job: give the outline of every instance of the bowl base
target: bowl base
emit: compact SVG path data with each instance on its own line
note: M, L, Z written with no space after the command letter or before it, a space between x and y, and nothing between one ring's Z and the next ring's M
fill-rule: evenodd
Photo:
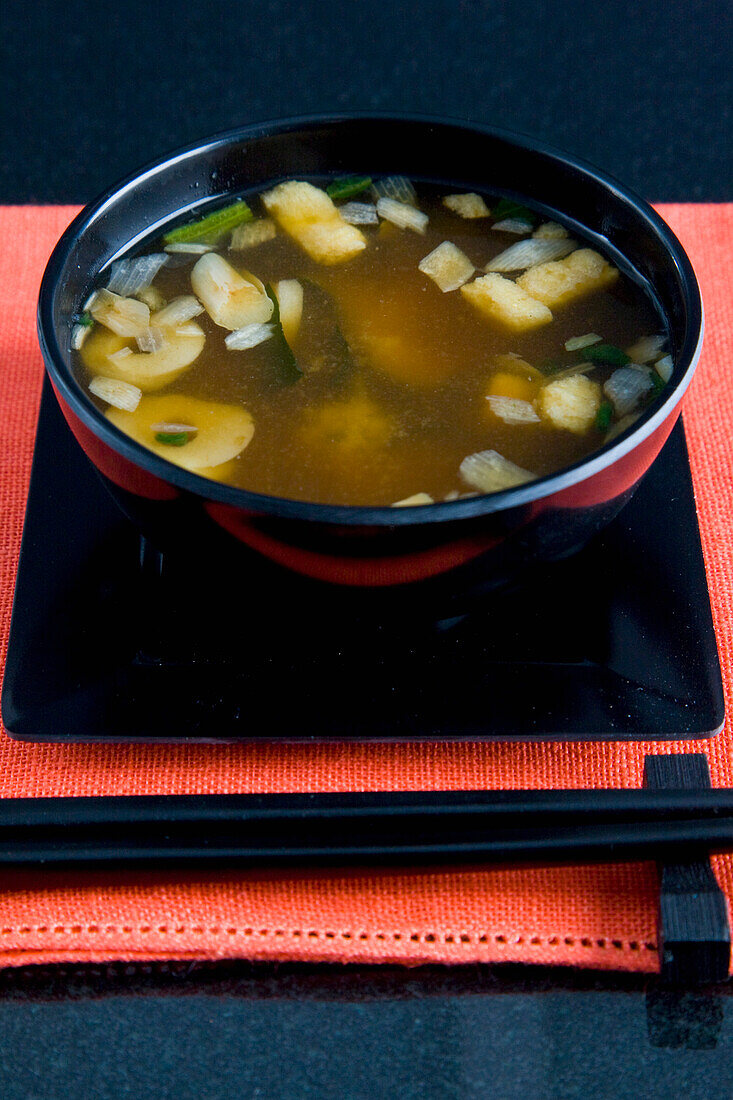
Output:
M487 593L466 612L447 614L437 608L412 617L402 605L358 612L338 590L290 577L288 584L273 583L271 569L256 559L222 555L208 574L190 547L160 556L118 511L70 433L46 383L42 403L3 690L3 719L11 736L30 741L200 741L672 739L706 737L718 731L723 721L722 688L683 431L680 423L634 497L612 523L571 558L533 567L522 582Z

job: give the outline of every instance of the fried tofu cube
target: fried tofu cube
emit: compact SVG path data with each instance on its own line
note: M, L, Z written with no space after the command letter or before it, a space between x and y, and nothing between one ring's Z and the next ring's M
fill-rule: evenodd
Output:
M532 403L528 401L511 397L488 395L487 401L491 414L495 417L507 424L522 424L539 423L541 418L537 413Z
M325 448L342 459L346 456L355 456L360 453L385 446L396 433L397 425L393 418L368 397L360 393L350 397L329 402L319 407L307 407L304 412L302 436L309 446L317 450Z
M468 301L483 314L491 320L505 328L515 332L529 331L552 322L552 313L547 306L532 296L516 283L495 273L489 273L461 287L461 292Z
M473 276L475 269L473 264L461 250L451 242L444 241L422 259L418 266L420 271L430 277L443 293L456 290L469 280Z
M444 197L443 204L449 209L465 219L475 219L490 216L490 210L481 196L476 193L466 193L464 194L452 194Z
M536 401L536 407L542 418L555 428L566 430L578 434L584 434L592 427L601 404L602 394L600 385L581 374L577 374L552 381L542 387Z
M276 226L270 218L260 218L238 226L234 229L229 247L232 250L244 250L273 239L276 235Z
M326 192L305 181L286 181L262 195L262 200L268 212L286 233L290 236L317 262L329 265L343 262L352 258L366 247L366 239L358 228L345 222L336 206Z
M563 259L539 264L529 269L517 279L517 285L533 297L552 309L561 307L588 294L612 285L619 276L618 270L611 265L598 253L591 249L579 249Z
M532 238L543 239L563 239L569 236L567 229L558 223L552 222L544 222L532 234Z
M309 226L302 233L300 238L293 234L307 253L316 261L326 265L330 265L343 262L352 258L366 247L366 242L358 229L345 223L339 216L339 222L330 221ZM354 236L355 231L362 240L357 240Z

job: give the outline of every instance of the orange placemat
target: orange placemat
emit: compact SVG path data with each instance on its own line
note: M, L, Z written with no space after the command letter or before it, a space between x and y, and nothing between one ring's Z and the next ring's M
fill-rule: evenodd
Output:
M650 863L599 866L410 872L157 874L153 873L4 874L0 886L0 965L77 960L245 957L263 959L426 962L521 961L642 970L656 970L656 874ZM262 746L31 745L14 742L0 731L0 796L490 788L639 787L645 752L708 751L714 785L733 786L733 735L728 730L710 743L507 744ZM708 324L703 360L686 407L685 419L728 707L731 698L733 597L730 517L733 512L733 436L726 395L733 384L733 318L728 271L733 237L733 205L668 205L660 208L687 248L701 280ZM4 523L0 559L0 661L5 658L12 596L43 370L35 335L35 302L40 277L51 248L75 210L68 207L0 208L0 488ZM733 893L733 857L716 858L715 869L728 897Z

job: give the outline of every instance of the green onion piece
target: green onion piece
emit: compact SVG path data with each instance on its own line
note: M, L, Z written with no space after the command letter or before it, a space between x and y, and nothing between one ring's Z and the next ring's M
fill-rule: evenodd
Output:
M509 219L517 219L522 220L534 225L538 222L539 218L535 213L523 205L508 199L502 198L493 209L492 214L494 221L499 221Z
M651 376L651 380L653 388L651 392L652 397L655 397L662 392L666 384L664 380L654 371Z
M175 433L156 432L155 437L156 441L163 444L180 447L186 444L189 440L189 433L185 432Z
M372 181L370 177L354 176L340 177L335 180L326 187L327 194L334 200L349 199L361 193L371 186Z
M604 343L600 343L582 349L582 355L583 359L594 363L601 363L620 367L625 365L631 361L629 356L622 350L616 346Z
M83 311L79 316L76 323L80 324L84 327L91 327L94 323L94 319L89 311Z
M279 373L278 382L282 385L291 385L300 379L303 373L284 334L280 317L279 303L274 289L271 284L265 284L265 290L267 295L273 303L274 309L270 321L274 331L273 341L279 349Z
M601 404L596 415L596 419L595 424L598 431L603 432L607 431L611 422L613 414L613 405L609 402L604 400Z
M212 241L239 225L252 220L254 216L250 208L244 200L239 200L233 204L203 217L194 223L177 227L163 236L164 244L181 243L199 241L206 239Z

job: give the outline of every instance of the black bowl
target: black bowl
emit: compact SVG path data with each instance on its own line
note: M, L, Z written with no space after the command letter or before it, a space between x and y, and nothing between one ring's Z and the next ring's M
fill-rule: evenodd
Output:
M691 264L674 234L647 203L596 169L534 141L479 126L424 118L358 115L289 120L250 126L218 136L164 158L119 184L82 211L61 238L48 263L40 293L38 323L40 342L51 383L72 431L124 510L161 549L200 540L202 553L211 555L221 530L289 572L366 595L370 604L379 591L417 595L419 605L489 587L520 573L529 563L559 557L580 547L618 512L659 452L673 426L700 353L703 319L699 290ZM544 215L556 217L600 249L647 291L666 320L675 367L671 383L629 430L584 460L522 487L485 496L406 509L312 504L255 494L200 477L162 459L120 432L101 414L72 376L69 346L70 324L108 263L143 239L154 238L165 224L181 214L207 210L228 194L246 192L278 179L341 174L366 168L376 175L400 173L418 180L523 199Z

